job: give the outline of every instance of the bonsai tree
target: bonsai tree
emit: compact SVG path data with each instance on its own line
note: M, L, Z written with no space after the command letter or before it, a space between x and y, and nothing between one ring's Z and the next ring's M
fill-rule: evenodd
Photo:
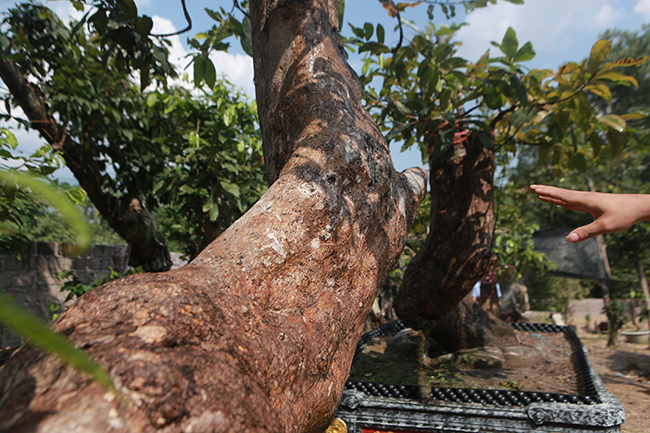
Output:
M611 100L610 85L637 86L636 78L621 73L621 68L642 65L648 57L605 61L612 41L602 40L595 43L586 61L568 63L557 70L527 70L523 65L536 55L530 42L520 45L513 29L508 29L501 42L491 42L501 54L493 57L488 50L476 63L457 57L453 37L459 25L437 28L432 25L423 30L415 29L415 35L407 45L401 39L395 48L384 45L384 28L367 23L361 28L353 28L355 36L350 42L366 55L361 82L368 84L365 99L367 106L389 139L403 141L403 149L417 145L430 168L431 219L429 233L422 247L408 265L394 305L398 316L411 327L424 329L428 334L436 325L436 321L454 309L495 262L494 170L497 156L505 167L521 145L538 147L540 161L552 160L557 174L576 169L584 172L591 161L611 158L621 153L634 129L628 129L627 120L636 118L636 113L602 114L588 96L594 95L605 100ZM456 328L460 338L449 338L449 326L434 333L438 338L457 341L472 341L462 336L478 326L483 333L497 328L503 333L504 323L490 319L490 325L481 326L480 321L463 319L472 307L469 299L454 315L461 317ZM530 253L532 243L529 238L521 256L529 258L520 268L530 267L539 258ZM378 80L382 85L376 90L369 84ZM504 252L502 236L497 251ZM459 325L466 321L472 325L465 328ZM439 321L449 324L449 316Z

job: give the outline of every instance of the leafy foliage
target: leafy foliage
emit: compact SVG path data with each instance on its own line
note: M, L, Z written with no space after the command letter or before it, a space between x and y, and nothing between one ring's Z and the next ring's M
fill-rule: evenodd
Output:
M630 68L625 71L636 80L638 87L619 85L612 85L612 100L600 99L595 99L594 102L603 112L628 113L639 111L645 114L647 119L648 112L650 105L650 62ZM606 55L606 60L612 62L618 59L634 59L643 57L650 52L650 24L644 24L640 32L633 32L615 29L606 31L600 36L604 39L612 40L612 46L610 52Z
M105 41L101 33L86 34L80 22L68 28L47 8L27 3L16 8L5 21L7 41L14 60L38 87L50 105L51 112L66 122L67 134L75 139L101 170L101 193L116 199L117 205L111 212L118 215L126 213L134 198L139 199L150 212L160 218L160 230L190 258L196 254L261 196L266 187L256 109L226 83L221 81L210 82L211 87L195 94L183 88L146 91L134 84L115 58L106 56ZM5 105L11 109L12 96L8 94ZM34 30L23 35L25 27Z
M87 292L108 282L127 276L145 272L141 267L139 267L121 274L109 266L108 274L97 279L90 285L83 283L74 270L60 270L58 277L61 280L70 279L62 284L60 290L62 292L69 292L63 302L51 301L48 307L48 316L54 320L59 316L61 311L67 308L67 302L75 300Z
M352 27L355 37L347 41L357 48L359 53L366 53L361 80L365 85L379 80L382 84L379 90L369 87L366 94L366 102L390 140L403 141L403 149L416 145L421 149L424 163L431 157L438 159L451 144L457 132L471 130L479 134L486 146L494 145L514 153L518 144L539 145L541 159L552 158L558 174L574 169L585 170L589 157L606 159L620 153L629 139L626 120L630 115L599 114L586 98L589 93L610 99L609 85L637 86L635 78L617 71L621 68L644 63L648 58L610 62L604 61L612 42L601 40L594 45L588 60L581 63L568 63L555 72L550 70L525 70L522 64L535 56L531 43L520 45L513 29L508 29L501 42L492 42L501 52L501 56L491 57L489 51L475 63L458 57L452 38L461 26L454 25L437 29L431 24L425 31L417 31L409 45L392 50L384 44L384 30L367 22L363 28Z
M79 243L82 250L89 245L89 229L76 207L85 197L84 191L79 187L60 189L57 181L52 181L45 177L63 165L61 159L46 148L41 148L29 157L15 155L18 144L13 134L5 128L0 128L0 153L4 163L0 165L0 183L3 187L0 191L0 248L11 253L20 258L25 256L28 243L38 239L33 230L42 220L51 223L61 231L69 231L66 241ZM54 213L60 216L55 223L47 217Z
M579 280L557 277L551 277L538 275L528 279L526 284L528 291L530 302L531 310L546 311L551 311L565 313L568 311L570 301L576 299L583 299L590 293L590 286Z
M545 255L534 250L533 233L541 227L539 225L526 219L520 207L520 203L526 198L527 188L516 188L513 183L508 183L499 188L495 201L496 213L498 222L494 236L494 251L497 257L496 268L500 278L512 277L515 282L524 277L531 277L543 275L554 268L553 263L548 260Z
M200 99L183 89L175 89L167 94L151 93L147 96L148 106L147 110L154 116L156 125L175 125L172 130L165 129L154 137L154 143L163 148L168 147L169 162L164 171L158 175L150 194L156 198L161 229L166 238L180 246L187 256L194 257L215 237L244 213L267 189L265 169L255 106L243 101L240 94L233 95L231 90L224 82L218 82L211 92L205 92Z
M103 65L108 65L112 59L113 67L120 72L138 71L141 89L145 89L151 81L152 75L164 84L167 77L175 77L176 73L167 58L169 42L164 39L159 40L155 35L151 34L153 23L151 17L145 15L139 16L135 0L98 0L86 2L81 0L71 0L74 6L81 11L85 10L84 4L89 4L91 8L78 25L83 25L86 21L91 24L99 38L99 42L103 55Z
M193 58L194 68L194 83L198 88L204 82L209 88L213 87L216 79L216 69L209 55L212 51L227 51L231 43L224 41L233 35L240 40L241 46L245 53L252 57L252 50L251 21L248 12L249 8L247 0L243 0L240 7L237 1L234 6L237 7L245 14L244 18L240 21L232 14L234 10L229 13L221 7L217 12L206 7L205 11L216 23L209 31L199 33L193 38L187 41L191 47L199 51Z

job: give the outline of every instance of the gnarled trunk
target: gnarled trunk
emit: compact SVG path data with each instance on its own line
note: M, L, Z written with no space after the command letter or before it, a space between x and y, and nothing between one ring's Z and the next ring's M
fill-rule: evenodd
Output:
M337 1L326 0L303 1L252 1L251 8L257 94L267 162L272 185L258 203L207 247L190 265L167 273L137 275L109 283L83 296L53 325L87 350L110 374L124 398L113 398L100 386L52 359L25 347L1 370L0 431L163 431L167 432L322 431L336 410L360 333L376 292L399 255L410 224L426 189L426 176L421 169L398 174L392 166L386 142L360 103L360 87L356 75L346 64L337 27Z
M425 323L439 318L454 309L469 292L473 286L491 267L494 261L492 246L494 227L493 190L494 155L492 150L488 149L473 132L467 139L458 139L439 159L430 158L431 214L430 231L423 246L406 269L401 287L395 300L395 309L400 319L413 328L427 327Z

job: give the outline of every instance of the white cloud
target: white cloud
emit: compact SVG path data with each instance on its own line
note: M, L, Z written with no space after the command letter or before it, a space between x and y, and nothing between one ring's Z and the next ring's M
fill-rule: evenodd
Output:
M650 0L638 0L637 4L634 6L633 11L643 16L644 21L650 21Z
M79 11L75 9L69 1L49 1L45 6L52 10L63 22L68 23L72 20L79 21L88 11L88 6L86 6L84 11Z
M252 58L246 55L238 54L232 54L220 51L211 53L210 58L214 63L218 76L224 77L236 87L243 90L252 100L255 96L253 78L253 65ZM169 59L172 64L176 65L181 76L186 73L191 79L193 75L193 65L188 65L192 59L187 56L188 52L180 41L179 35L168 38L172 44L170 49ZM155 15L152 18L154 22L153 33L163 34L174 33L176 29L171 21L166 18ZM178 80L173 84L188 85L182 83L182 80Z
M231 54L220 51L211 54L210 57L214 64L219 76L225 76L227 80L231 82L235 87L240 88L253 100L255 96L253 78L254 74L253 61L250 56L241 54Z
M139 12L140 10L140 9L149 7L152 3L152 1L150 0L135 0L136 5L138 9Z
M171 43L171 47L168 47L169 51L169 61L177 67L180 72L186 67L190 60L186 56L188 52L180 41L179 35L175 35L167 38ZM153 22L152 34L170 34L176 32L177 30L173 24L169 19L154 14L152 18Z
M476 10L467 16L466 21L469 25L459 31L457 39L464 43L460 50L460 55L471 60L478 59L490 46L489 41L500 42L508 27L513 27L521 44L530 40L538 53L555 53L570 49L587 34L594 35L592 44L596 39L596 34L614 26L624 17L624 12L612 6L613 0L527 0L522 6L504 2ZM496 54L496 48L492 48L492 53ZM641 0L649 4L650 0Z

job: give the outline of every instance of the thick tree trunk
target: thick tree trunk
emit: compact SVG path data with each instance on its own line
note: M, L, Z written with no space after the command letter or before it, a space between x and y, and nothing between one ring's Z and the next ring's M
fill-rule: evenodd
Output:
M463 134L456 134L459 138L440 159L430 159L431 211L430 231L423 246L406 269L401 287L395 301L395 309L399 317L410 327L431 329L425 323L439 318L454 309L493 264L492 244L494 227L493 190L494 155L475 134L470 134L467 139L463 139Z
M131 245L130 264L135 267L140 265L147 271L163 271L171 268L171 260L166 245L156 238L152 218L138 198L132 198L127 210L118 210L117 198L102 191L103 184L112 180L106 175L101 173L91 152L82 144L75 142L66 132L65 126L60 125L48 112L48 106L37 90L7 56L6 52L0 49L0 76L11 93L30 121L32 125L51 146L53 150L61 154L80 185L87 192L88 197L113 229Z
M392 167L386 142L361 106L359 80L345 62L337 27L337 2L329 0L304 1L251 1L257 90L268 165L274 183L256 205L214 241L189 266L165 273L137 275L109 283L84 295L53 325L83 347L109 372L123 396L114 398L94 382L26 346L0 372L0 431L76 432L165 432L322 431L336 411L358 339L378 286L382 283L404 245L409 226L426 189L426 176L421 169L399 174Z

